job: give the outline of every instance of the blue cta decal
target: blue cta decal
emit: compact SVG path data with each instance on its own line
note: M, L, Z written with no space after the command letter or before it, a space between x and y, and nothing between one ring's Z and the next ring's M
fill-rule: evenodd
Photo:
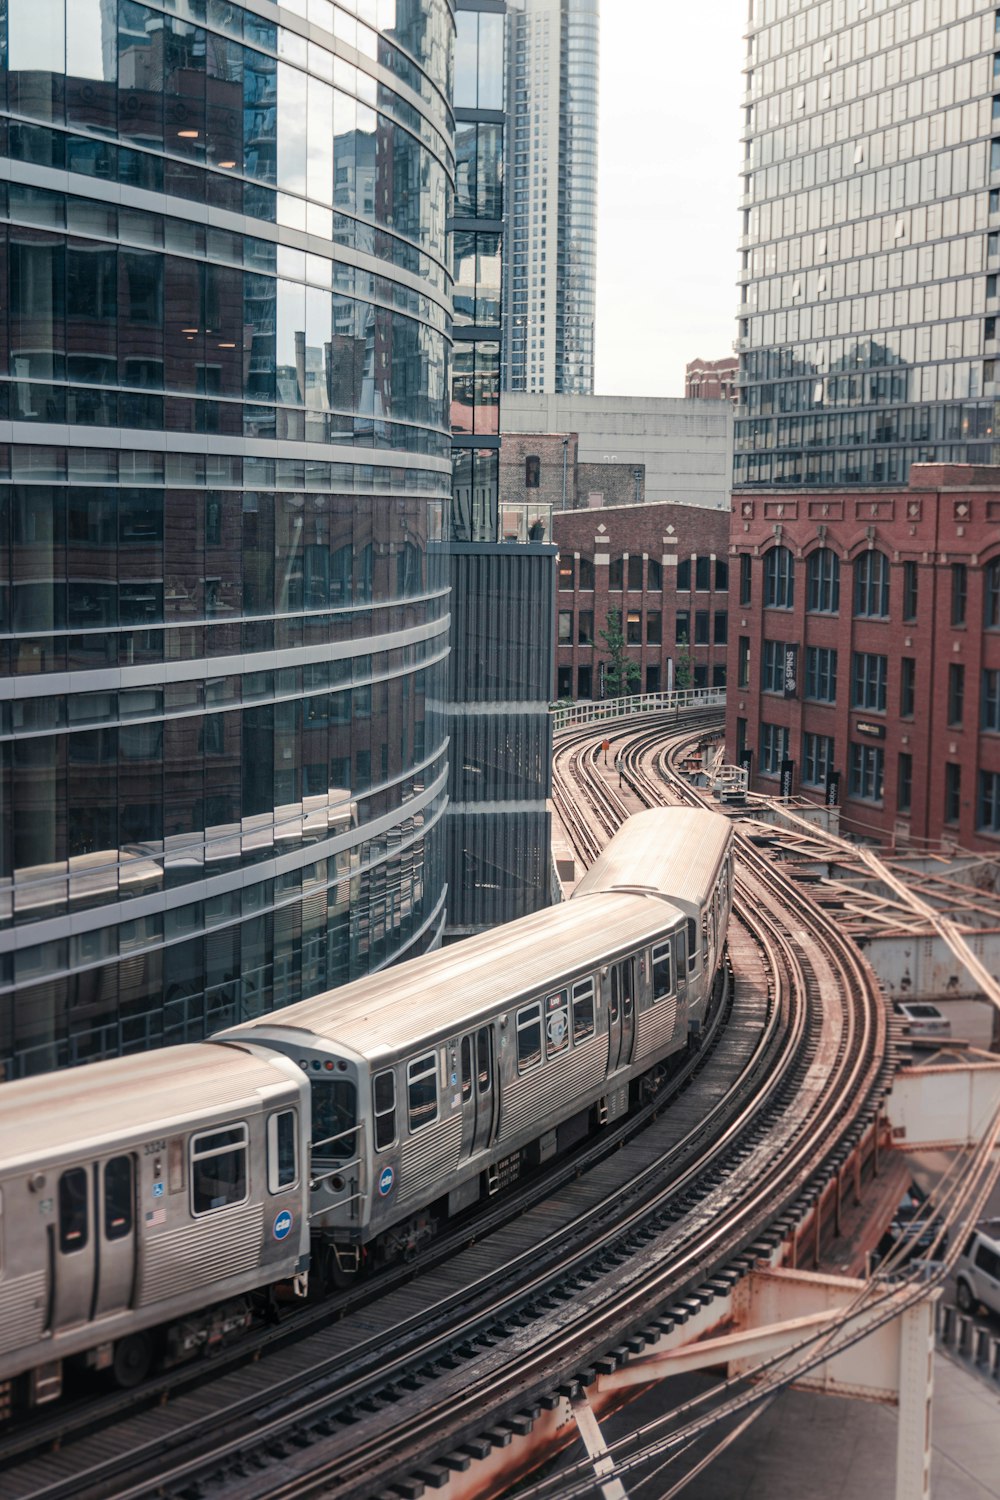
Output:
M287 1210L282 1210L275 1218L273 1226L273 1234L275 1239L280 1241L286 1238L292 1230L293 1224L293 1215Z
M394 1182L394 1171L392 1167L387 1165L383 1169L380 1174L378 1182L378 1191L381 1196L387 1196L392 1189Z

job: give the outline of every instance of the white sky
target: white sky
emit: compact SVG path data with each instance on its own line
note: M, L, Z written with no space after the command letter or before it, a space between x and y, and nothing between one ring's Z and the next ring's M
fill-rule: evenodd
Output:
M595 392L612 395L682 396L685 363L698 356L712 360L730 353L735 334L741 98L747 0L605 0L601 7L597 300Z

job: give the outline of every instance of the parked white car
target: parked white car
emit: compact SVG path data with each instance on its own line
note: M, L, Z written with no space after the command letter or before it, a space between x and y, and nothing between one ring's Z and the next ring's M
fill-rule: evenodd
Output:
M972 1312L979 1303L993 1313L1000 1315L1000 1218L981 1222L969 1237L956 1266L956 1298L959 1308L966 1313Z

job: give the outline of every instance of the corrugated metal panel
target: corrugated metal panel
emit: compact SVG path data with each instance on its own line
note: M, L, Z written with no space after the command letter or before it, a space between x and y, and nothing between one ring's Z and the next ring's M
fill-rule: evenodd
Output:
M519 919L548 905L551 817L542 807L537 814L508 811L498 814L450 811L446 827L448 867L453 876L449 882L448 905L449 927L456 928L489 927Z
M454 1115L443 1122L408 1138L403 1146L401 1159L399 1199L411 1199L428 1185L444 1181L458 1166L462 1132L462 1115Z
M651 1009L640 1012L638 1018L636 1045L636 1060L647 1057L663 1049L669 1044L674 1032L676 1021L676 999L672 997L662 1001Z
M594 1087L604 1075L607 1058L607 1036L600 1035L526 1075L503 1085L498 1141L514 1140L524 1129L532 1128L536 1134L539 1120L555 1114L581 1095L592 1096Z
M450 696L452 703L548 700L552 693L555 551L541 555L523 547L485 546L457 550L451 558L452 608L451 650L449 660Z
M551 719L547 706L540 706L536 713L512 710L500 713L464 714L458 708L449 718L451 743L449 785L450 800L461 803L503 800L544 802L551 793L551 756L552 742Z
M732 833L730 822L718 814L700 809L673 808L652 810L631 816L576 886L572 901L600 891L647 886L681 902L700 904L711 889L719 866L730 844Z
M40 1270L13 1279L0 1285L0 1353L5 1353L34 1343L42 1334L46 1310L46 1273Z
M137 1305L148 1306L190 1290L215 1284L229 1277L254 1268L260 1261L263 1224L263 1205L251 1203L167 1231L146 1233L140 1254Z

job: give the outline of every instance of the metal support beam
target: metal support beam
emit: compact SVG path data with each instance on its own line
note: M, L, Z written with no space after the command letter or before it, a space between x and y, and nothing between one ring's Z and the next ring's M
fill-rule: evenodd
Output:
M969 1061L959 1063L903 1069L895 1076L886 1105L894 1146L908 1150L932 1147L944 1149L972 1146L978 1143L1000 1105L1000 1062Z
M609 1453L598 1422L585 1392L572 1398L570 1405L582 1440L592 1463L604 1500L628 1500L627 1493L620 1479L613 1475L614 1462Z
M896 1481L896 1500L930 1500L931 1435L934 1340L934 1305L926 1299L904 1312L899 1320L900 1332Z

